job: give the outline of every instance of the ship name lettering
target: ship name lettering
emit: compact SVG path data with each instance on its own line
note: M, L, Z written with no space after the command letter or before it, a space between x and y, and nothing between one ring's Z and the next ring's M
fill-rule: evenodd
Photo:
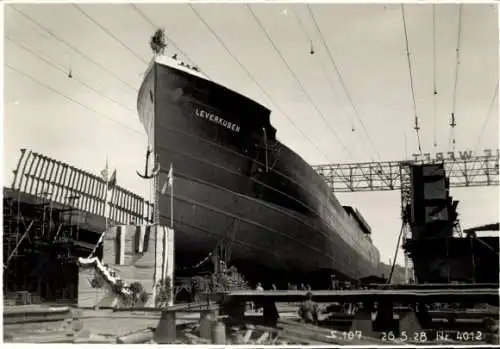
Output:
M412 154L414 161L423 161L427 163L434 162L440 162L449 160L454 161L461 160L465 161L469 160L473 160L474 156L479 157L483 157L486 159L496 159L500 158L500 149L483 149L483 154L478 153L476 154L471 150L457 151L441 152L437 152L434 154L429 153L417 154Z
M205 119L224 127L230 129L235 132L240 132L240 126L234 123L232 123L226 120L219 116L201 109L195 108L195 114L201 118Z

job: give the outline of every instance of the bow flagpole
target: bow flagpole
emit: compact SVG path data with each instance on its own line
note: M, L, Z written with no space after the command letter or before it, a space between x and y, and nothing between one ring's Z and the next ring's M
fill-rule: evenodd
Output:
M108 158L106 155L106 163L105 170L101 171L101 175L105 182L105 207L104 211L105 221L105 231L107 231L109 226L109 221L110 209L109 205L110 201L110 192L116 185L117 178L116 177L116 168L113 172L110 177L109 164Z
M95 245L88 258L91 258L94 254L99 246L103 243L104 236L108 230L109 222L108 218L110 209L108 211L109 201L109 192L115 187L116 183L116 168L112 174L110 178L109 174L109 170L108 159L106 156L106 164L105 169L101 171L101 175L105 183L105 205L104 209L105 225L105 229L102 233L96 245Z
M162 195L166 194L167 190L168 189L169 189L170 195L170 212L171 220L170 225L173 230L174 222L174 218L173 214L174 212L173 208L174 200L174 191L173 184L174 180L173 167L173 163L171 163L170 166L169 173L168 171L167 179L163 185L161 191L160 191Z
M173 189L174 191L173 184L173 165L172 162L169 171L168 179L170 188L170 197L171 223L171 227L173 231L174 219L174 202L173 197L174 199L174 194Z
M170 224L170 230L166 236L164 236L164 248L166 248L165 255L164 266L165 274L171 281L170 293L169 298L168 305L173 305L174 299L174 294L173 290L174 280L175 274L174 276L175 269L174 264L175 246L174 215L173 217L174 211L173 207L174 205L174 191L173 184L174 180L173 165L171 162L167 178L161 189L160 193L163 195L166 194L168 187L170 194L170 213L171 217Z

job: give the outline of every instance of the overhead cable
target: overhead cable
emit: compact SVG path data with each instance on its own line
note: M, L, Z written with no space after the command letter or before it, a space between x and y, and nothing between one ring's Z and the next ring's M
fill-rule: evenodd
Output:
M255 13L249 4L246 4L247 7L252 16L259 26L272 46L276 53L277 53L301 88L304 94L314 108L318 114L323 120L326 125L335 137L344 150L348 153L351 158L353 158L352 154L350 150L341 140L334 129L331 127L326 118L308 93L303 84L289 64L284 57L281 52L277 47L267 31L260 20Z
M405 44L406 50L407 59L409 75L410 79L410 84L412 97L414 116L414 129L416 133L417 139L418 150L420 154L422 154L422 150L420 136L420 128L418 116L416 102L414 85L412 69L409 47L407 29L405 14L404 8L404 4L401 4L401 12L403 24Z
M455 137L456 117L456 103L458 80L459 75L460 57L461 40L462 24L462 16L463 4L458 4L458 28L457 32L456 55L454 85L453 94L452 109L450 123L451 130L450 131L450 138L449 143L451 142L452 151L454 151L456 143ZM447 146L450 147L450 144Z
M97 26L104 32L106 33L112 38L116 41L124 48L137 58L147 65L148 63L149 62L139 55L124 43L112 33L98 22L78 5L74 2L73 5L80 13Z
M493 108L495 104L495 100L497 100L498 96L499 83L497 81L494 93L491 100L488 110L487 114L486 114L480 134L478 140L477 144L475 148L475 154L478 150L480 145L487 125L490 118L493 113Z
M432 68L433 76L433 120L434 124L433 137L433 145L435 149L437 146L437 98L438 90L437 92L436 73L436 54L437 56L436 49L436 18L435 3L432 6L432 18L433 22L432 27L432 36L433 54L432 52L433 58Z
M62 43L68 47L74 52L93 64L106 72L111 76L122 83L124 85L131 89L131 90L136 93L138 89L125 81L116 74L112 72L99 63L94 60L86 54L79 50L68 42L64 40L48 29L40 24L31 17L25 13L16 8L16 7L12 5L7 8L14 10L41 29L47 33L52 37L58 41Z
M231 51L220 37L191 4L189 4L195 14L198 18L207 28L215 37L226 51L233 59L245 72L254 82L259 88L262 92L276 107L280 112L297 130L304 138L310 142L310 143L325 159L330 160L318 147L304 132L284 111L274 100L258 81L253 75L241 62Z
M308 2L307 6L319 35L323 45L325 48L328 55L330 61L338 76L343 89L350 104L367 137L379 160L381 161L381 156L375 145L373 140L364 123L362 119L361 115L354 102L348 89L342 74L335 61L328 45L325 40L321 30L315 16L309 3Z
M40 60L51 66L65 75L68 75L68 71L65 70L53 62L45 58L26 46L14 40L7 35L6 34L4 38L21 48ZM79 83L83 86L97 93L100 97L104 98L128 111L135 116L137 111L132 110L115 99L110 97L106 95L102 92L80 80L72 74L71 79Z
M5 66L28 79L42 86L56 94L90 111L94 114L105 118L115 123L120 125L137 134L144 136L143 132L135 129L97 110L65 94L50 86L38 79L12 66L5 62Z
M319 65L322 69L323 73L329 84L331 89L337 100L339 100L339 98L338 94L331 77L326 70L324 65L320 61ZM300 18L296 11L292 8L292 12L307 39L312 43L313 42L311 37L308 33L303 22ZM342 108L344 112L347 119L348 119L351 126L351 130L354 131L354 125L351 119L345 109L345 107L342 103Z

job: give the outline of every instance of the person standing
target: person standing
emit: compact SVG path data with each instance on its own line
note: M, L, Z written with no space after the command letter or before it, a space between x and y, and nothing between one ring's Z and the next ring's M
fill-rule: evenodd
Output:
M263 309L263 307L261 303L257 301L255 302L254 303L254 308L256 312L261 312ZM264 291L264 290L261 283L259 281L256 286L256 291Z
M298 312L301 319L306 323L316 324L318 321L318 305L312 300L313 296L312 292L307 292L306 296L306 300L302 302L299 308Z

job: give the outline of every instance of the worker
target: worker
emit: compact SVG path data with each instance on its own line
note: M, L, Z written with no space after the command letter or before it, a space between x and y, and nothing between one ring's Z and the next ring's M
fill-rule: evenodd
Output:
M316 303L312 300L313 295L311 292L307 292L306 296L306 300L303 302L301 304L298 311L299 315L304 322L309 323L313 323L313 324L318 322L318 307Z
M272 290L275 291L277 290L277 288L275 284L273 283L271 287Z
M263 311L263 307L262 303L258 301L254 301L253 307L255 311L259 313L259 312ZM264 291L264 290L261 283L259 281L256 286L256 291Z

